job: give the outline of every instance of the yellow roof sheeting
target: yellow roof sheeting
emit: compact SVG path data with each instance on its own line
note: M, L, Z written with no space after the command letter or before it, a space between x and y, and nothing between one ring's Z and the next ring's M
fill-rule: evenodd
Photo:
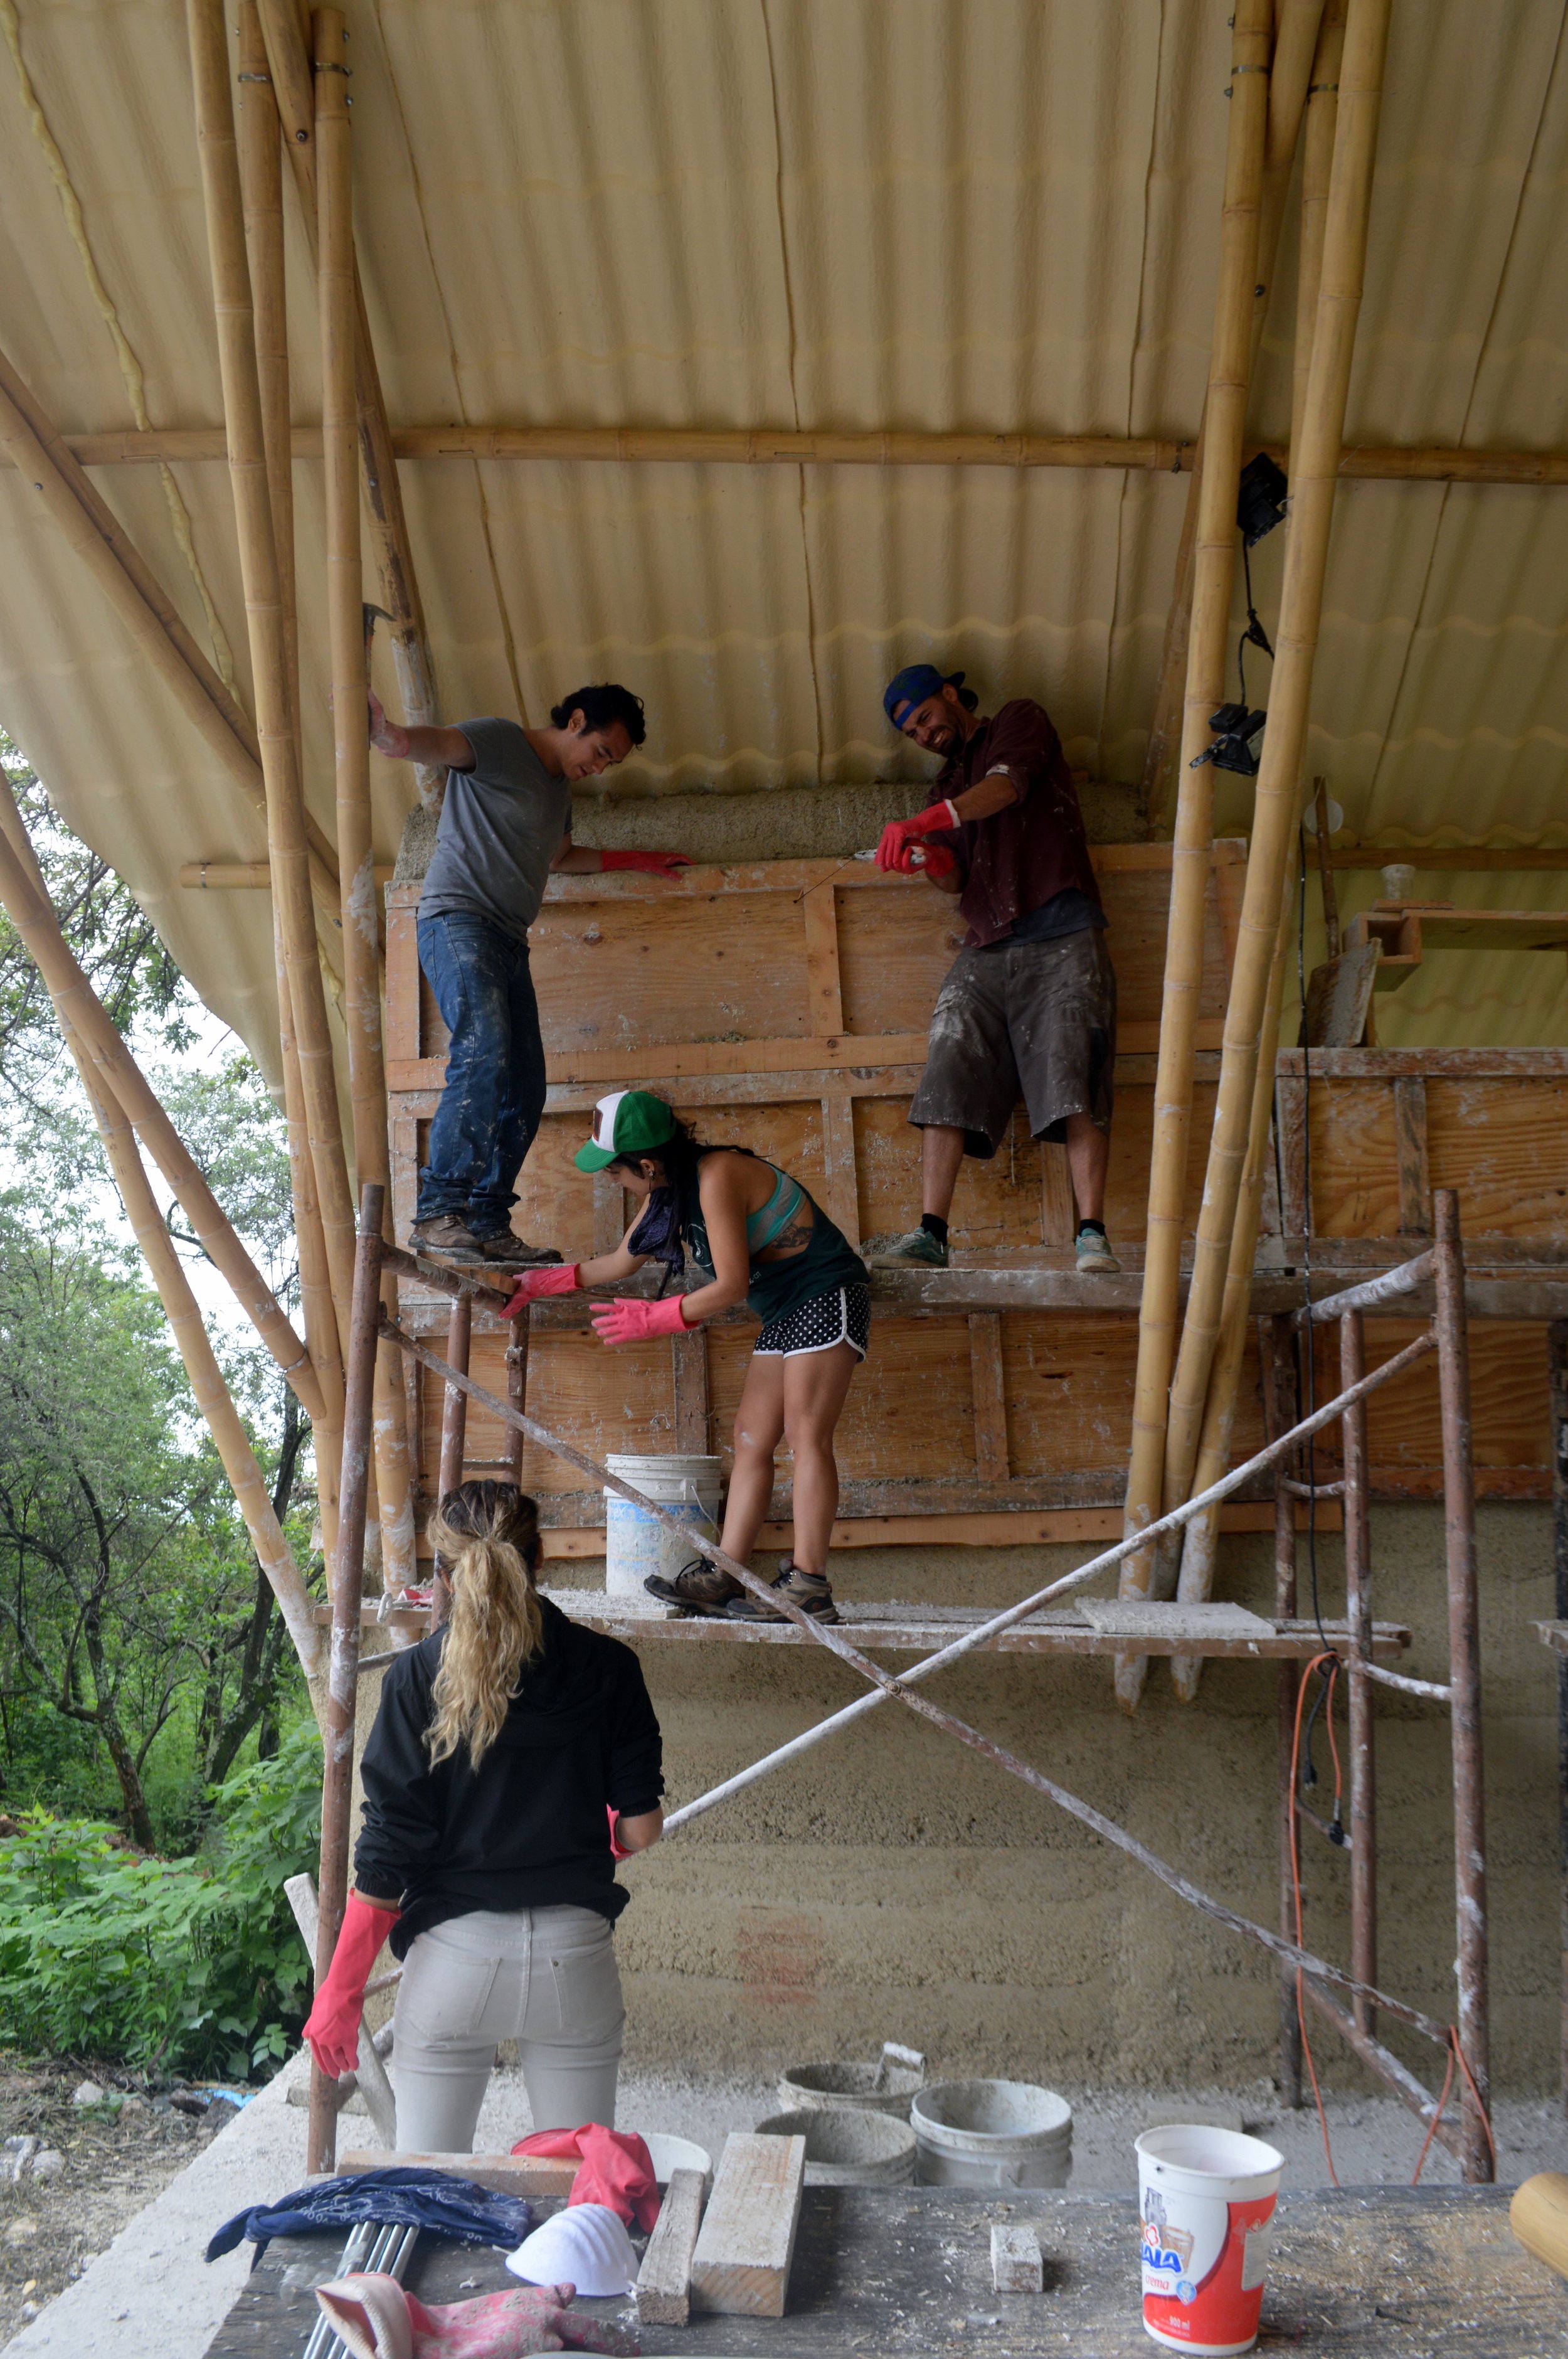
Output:
M373 329L393 421L1195 434L1207 365L1226 125L1227 0L369 0L349 7L359 243ZM1050 705L1076 763L1117 781L1140 777L1187 482L1139 472L481 462L406 462L404 491L444 712L543 712L579 679L622 676L648 701L649 745L614 780L619 793L886 777L908 766L881 723L881 687L895 664L925 653L968 668L992 699L1028 690ZM1395 10L1348 432L1359 441L1561 449L1568 440L1568 71L1564 0L1402 0ZM1355 482L1340 492L1309 747L1357 834L1407 841L1568 842L1563 772L1568 491ZM62 429L133 426L136 369L154 426L213 426L222 415L182 10L177 0L15 0L15 43L37 104L0 57L0 344ZM9 469L0 473L0 709L71 822L126 875L204 997L259 1048L272 1034L270 919L265 896L181 893L181 860L262 853L261 825L152 681L70 553ZM95 478L204 647L211 602L249 703L249 670L229 486L221 463L101 467ZM1568 1038L1568 996L1512 960L1399 1017L1446 1038ZM296 464L308 796L332 832L319 462ZM1288 427L1295 234L1288 221L1251 419L1262 440ZM291 186L286 188L297 421L319 418L314 295ZM376 764L377 855L391 858L412 782ZM1262 614L1273 620L1282 534L1253 560ZM1221 780L1220 829L1246 828L1245 786ZM55 142L81 234L73 230L39 123ZM1552 908L1566 879L1534 879L1525 898Z

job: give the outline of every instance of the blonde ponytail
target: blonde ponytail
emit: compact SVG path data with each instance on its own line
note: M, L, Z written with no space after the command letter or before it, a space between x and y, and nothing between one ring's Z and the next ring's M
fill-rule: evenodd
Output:
M544 1626L532 1570L539 1550L536 1503L510 1484L488 1481L465 1482L444 1497L428 1530L452 1589L451 1609L433 1692L436 1713L425 1738L432 1767L465 1746L476 1770L500 1734L524 1666L541 1651Z

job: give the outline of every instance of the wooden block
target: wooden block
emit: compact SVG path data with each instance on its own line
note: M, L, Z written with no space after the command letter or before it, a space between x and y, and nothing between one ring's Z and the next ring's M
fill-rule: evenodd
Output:
M1041 2292L1044 2280L1042 2254L1036 2231L1026 2224L991 2224L990 2244L993 2287L997 2292Z
M780 2317L784 2312L802 2200L806 2151L804 2137L777 2138L752 2134L732 2134L727 2140L694 2252L691 2271L692 2308L722 2314Z
M685 2326L689 2318L692 2264L702 2213L703 2173L678 2168L672 2172L659 2215L648 2242L635 2288L636 2312L642 2324Z
M1397 1077L1393 1085L1397 1180L1399 1199L1399 1228L1401 1234L1424 1236L1431 1233L1431 1180L1428 1147L1426 1082L1420 1076Z
M351 2150L339 2157L334 2167L340 2174L348 2175L387 2169L433 2169L462 2178L489 2190L539 2200L563 2198L569 2193L579 2166L576 2158L438 2152Z

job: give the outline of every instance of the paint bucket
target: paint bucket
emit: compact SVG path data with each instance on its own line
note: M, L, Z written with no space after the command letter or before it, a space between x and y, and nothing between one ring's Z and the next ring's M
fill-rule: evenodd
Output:
M778 2081L780 2106L792 2110L853 2106L908 2120L912 2100L925 2084L925 2060L914 2051L888 2042L880 2060L803 2063L788 2067Z
M1071 2171L1072 2110L1063 2097L1043 2087L1004 2080L977 2080L932 2084L914 2097L910 2114L918 2142L918 2179L920 2184L1046 2188L1065 2188Z
M1168 2125L1145 2132L1133 2142L1139 2158L1143 2324L1152 2339L1194 2354L1231 2354L1249 2351L1257 2339L1272 2220L1282 2164L1281 2153L1261 2140L1211 2125Z
M710 2154L695 2142L682 2137L653 2132L643 2133L657 2183L662 2188L667 2188L671 2174L676 2168L699 2171L703 2175L706 2191L710 2191L713 2168Z
M706 1454L611 1455L605 1460L608 1469L695 1532L710 1540L717 1538L717 1516L721 1486L721 1459ZM606 1490L606 1589L609 1593L644 1595L644 1580L652 1574L670 1580L695 1554L687 1543L643 1510Z
M837 2105L794 2109L769 2117L755 2125L759 2135L784 2137L801 2135L806 2140L805 2180L807 2186L907 2186L915 2183L916 2138L907 2123L861 2107Z

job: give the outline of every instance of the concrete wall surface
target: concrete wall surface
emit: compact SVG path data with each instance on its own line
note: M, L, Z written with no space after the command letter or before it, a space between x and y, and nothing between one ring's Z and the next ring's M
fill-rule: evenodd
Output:
M629 2007L627 2066L773 2069L793 2060L872 2053L890 2036L925 2049L935 2069L1110 2085L1249 2082L1274 2069L1278 1984L1264 1953L1202 1918L1093 1834L930 1726L891 1705L620 1871L633 1897L617 1933ZM1177 1703L1161 1665L1130 1722L1114 1707L1108 1659L979 1658L943 1676L932 1693L1114 1818L1216 1897L1271 1926L1277 1922L1276 1672L1268 1665L1209 1665L1195 1708ZM1480 1508L1495 2074L1501 2089L1545 2091L1555 2083L1559 2019L1553 1663L1529 1626L1552 1609L1551 1527L1546 1508L1507 1504ZM1383 1986L1445 2019L1454 2014L1451 1767L1444 1712L1384 1690L1377 1699ZM646 1642L638 1648L665 1732L669 1807L691 1798L849 1699L857 1684L838 1665L795 1650ZM1063 1549L855 1550L833 1561L839 1592L857 1599L1002 1604L1092 1553ZM1418 1676L1444 1677L1447 1644L1440 1508L1381 1506L1372 1516L1376 1612L1415 1629L1406 1666ZM1308 1829L1303 1839L1308 1945L1347 1959L1347 1858ZM1247 1537L1222 1542L1219 1594L1269 1612L1272 1542ZM1337 1536L1317 1546L1323 1612L1343 1612L1342 1555ZM1360 2071L1325 2028L1314 2046L1326 2084L1356 2088ZM1389 2041L1426 2073L1432 2051L1393 2028ZM1322 1720L1314 1745L1322 1799L1333 1787Z

